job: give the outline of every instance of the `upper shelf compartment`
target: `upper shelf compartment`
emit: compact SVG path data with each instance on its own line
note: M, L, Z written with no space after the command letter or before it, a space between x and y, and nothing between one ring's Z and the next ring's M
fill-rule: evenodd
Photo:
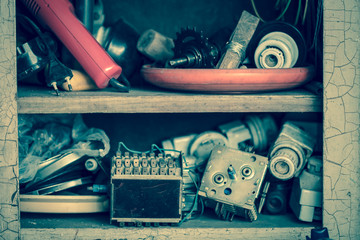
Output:
M61 92L60 96L56 96L52 90L23 87L19 87L18 92L18 114L47 113L176 113L227 112L322 112L322 98L307 91L299 89L289 91L255 94L204 94L184 92L178 92L154 89L134 89L127 93L122 93L109 90L80 92Z

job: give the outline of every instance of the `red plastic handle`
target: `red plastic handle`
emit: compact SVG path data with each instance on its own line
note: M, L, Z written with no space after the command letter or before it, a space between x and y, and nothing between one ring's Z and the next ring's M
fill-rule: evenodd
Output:
M71 3L67 0L22 0L39 20L49 26L49 27L73 55L87 73L95 82L98 88L106 88L112 78L117 79L120 75L122 71L122 68L114 62L114 61L95 39L91 34L76 17L74 14L74 9Z

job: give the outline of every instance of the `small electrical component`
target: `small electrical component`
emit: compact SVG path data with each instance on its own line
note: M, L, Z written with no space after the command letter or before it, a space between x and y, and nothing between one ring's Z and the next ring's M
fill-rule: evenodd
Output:
M178 223L181 221L182 213L181 209L182 205L182 162L181 158L175 158L170 155L165 156L161 153L157 154L153 153L144 153L140 154L136 153L118 151L112 160L111 181L111 212L110 210L111 221L117 221L121 227L128 223L136 223L136 226L148 225L152 223L157 226L160 223Z
M215 146L219 145L226 146L228 145L228 141L226 137L220 133L215 131L206 131L202 133L197 135L190 144L189 147L189 154L197 158L196 164L197 166L206 165L206 163L211 153Z
M314 220L321 220L322 213L321 209L322 205L322 194L323 190L322 179L322 158L319 156L312 156L309 160L306 169L301 173L299 177L295 178L292 189L290 199L290 206L293 211L298 219L302 221L308 222L312 222Z
M269 189L266 195L266 199L264 207L265 212L271 214L275 215L276 214L283 214L287 212L289 195L291 189L291 185L292 184L287 181L280 181L276 182L271 182L270 185Z
M307 160L313 152L313 148L315 144L315 139L307 133L295 125L290 122L286 122L283 126L281 131L278 137L269 152L269 169L273 176L279 179L283 180L287 180L293 177L297 177L306 164Z
M257 210L254 202L258 195L267 169L268 159L262 156L229 148L224 146L216 146L213 150L209 159L203 176L198 194L205 198L206 205L215 209L215 213L222 219L231 221L235 215L241 216L251 221L257 220Z
M237 149L248 152L252 152L252 150L259 152L264 152L269 146L271 142L275 140L278 133L278 128L275 123L274 119L269 115L265 115L261 116L248 116L242 121L237 120L229 123L225 124L219 126L220 131L227 137L228 141L228 146L232 148Z

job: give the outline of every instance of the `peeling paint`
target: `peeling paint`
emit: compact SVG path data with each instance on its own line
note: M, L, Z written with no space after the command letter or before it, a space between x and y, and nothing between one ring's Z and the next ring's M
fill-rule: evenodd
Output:
M335 239L360 239L360 212L359 201L360 197L359 124L359 102L360 97L359 90L359 28L359 2L354 0L337 1L333 0L326 0L324 4L324 60L324 84L324 107L324 200L323 223L329 230L330 238ZM335 55L330 54L335 50Z
M18 182L17 171L18 173L17 150L18 147L17 142L18 137L17 130L17 106L15 96L16 96L15 39L15 1L11 0L0 1L0 10L1 14L0 21L0 106L0 187L1 191L0 198L0 239L19 239L20 228L19 215Z

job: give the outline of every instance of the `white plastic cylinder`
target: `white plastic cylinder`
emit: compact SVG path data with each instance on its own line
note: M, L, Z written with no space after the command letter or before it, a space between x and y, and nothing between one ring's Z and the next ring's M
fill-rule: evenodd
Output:
M257 68L289 68L293 67L296 63L299 55L299 51L296 43L294 39L289 35L285 33L281 32L273 32L264 36L260 41L258 46L255 51L254 58L255 64Z

